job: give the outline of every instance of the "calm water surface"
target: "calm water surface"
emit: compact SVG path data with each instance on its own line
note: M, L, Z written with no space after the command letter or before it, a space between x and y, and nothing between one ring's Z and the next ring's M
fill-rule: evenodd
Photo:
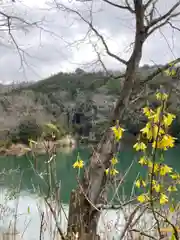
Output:
M21 192L18 204L18 214L17 229L22 233L24 231L23 239L32 240L39 239L40 213L39 206L45 208L43 204L42 193L46 193L47 189L43 179L45 177L47 157L43 156L38 157L37 162L36 171L40 174L36 174L33 168L35 165L34 159L27 156L21 157L0 157L0 167L1 171L0 178L0 187L1 191L0 198L0 204L6 203L11 208L15 208L17 205L17 199L7 200L5 199L7 190L8 191L12 192L12 195L18 190L20 185ZM68 203L71 190L76 186L75 175L76 177L76 172L72 167L72 165L76 159L78 151L82 159L87 162L90 155L90 150L87 148L78 148L68 153L62 151L58 153L56 164L57 177L59 182L61 185L61 199L64 205L66 214L68 211L67 203ZM123 174L129 167L134 158L135 162L123 184L123 191L128 196L131 192L133 182L139 173L144 176L145 172L137 163L138 156L135 156L135 152L130 148L125 148L119 155L119 163L118 167L120 172ZM180 146L178 146L172 150L167 151L165 158L165 162L166 162L180 172ZM1 228L6 228L10 220L10 216L0 219L0 224ZM105 217L106 221L115 219L116 211L108 211L103 214L109 214ZM61 224L64 230L66 227L66 223L64 215L61 220ZM45 239L50 239L47 228L45 234ZM104 220L101 218L101 227L103 226ZM122 224L122 219L120 221Z

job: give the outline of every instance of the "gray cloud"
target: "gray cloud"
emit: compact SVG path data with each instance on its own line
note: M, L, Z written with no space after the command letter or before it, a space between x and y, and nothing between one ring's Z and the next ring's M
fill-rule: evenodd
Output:
M21 49L19 53L23 56L25 61L23 67L25 68L20 68L21 64L18 52L12 40L5 31L0 31L0 68L1 82L18 81L35 80L47 77L51 74L60 71L69 71L75 69L80 64L91 62L96 58L96 54L90 44L89 38L86 37L85 41L81 41L86 35L88 28L87 24L83 23L75 14L71 14L64 11L55 9L52 5L45 6L41 0L41 7L36 7L36 1L30 2L28 7L20 3L4 6L4 12L24 18L28 22L38 21L37 25L32 27L28 27L20 22L16 22L15 25L18 26L18 30L12 32L13 35L18 45ZM108 5L101 1L93 1L93 24L104 35L111 50L127 59L131 51L128 47L133 41L134 37L134 20L130 14ZM144 46L142 64L147 63L151 64L154 62L158 64L167 62L178 56L180 53L179 33L175 33L172 38L173 30L167 27L162 29L161 32L157 31L147 41ZM92 7L90 3L81 3L74 1L64 3L81 12L87 18L89 18L89 11L86 11ZM107 57L98 40L98 48L102 53L104 62L109 69L120 69L122 66L117 62ZM160 0L161 11L164 12L171 3L167 0ZM91 40L97 44L97 39L91 35Z

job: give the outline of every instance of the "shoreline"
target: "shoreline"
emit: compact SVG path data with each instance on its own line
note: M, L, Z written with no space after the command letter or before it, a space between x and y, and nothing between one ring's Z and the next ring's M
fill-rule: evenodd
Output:
M57 148L64 148L73 149L75 148L77 144L76 139L69 135L66 135L65 137L59 140L55 141L37 141L34 145L33 143L33 147L31 149L28 145L21 143L15 143L17 144L12 143L9 148L4 147L0 147L0 156L15 156L19 157L31 152L33 152L37 154L44 154L48 151L52 151Z
M47 153L47 150L51 152L55 150L56 149L61 149L61 150L69 152L74 149L77 145L81 144L90 145L96 145L99 141L100 140L96 139L91 140L85 137L79 140L73 136L69 135L67 135L62 138L58 140L54 141L45 141L47 140L42 141L38 141L33 144L32 149L27 145L22 143L15 143L17 144L12 143L9 148L2 146L4 147L0 147L0 156L22 156L33 151L35 153L40 155L43 154ZM121 142L121 146L123 149L125 145L133 145L137 141L137 137L131 134L127 133L126 132L124 138Z

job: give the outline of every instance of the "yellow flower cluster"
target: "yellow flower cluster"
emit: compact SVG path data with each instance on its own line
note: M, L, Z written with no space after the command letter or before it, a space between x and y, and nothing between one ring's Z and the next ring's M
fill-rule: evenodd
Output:
M112 131L114 135L116 141L120 141L122 139L123 133L126 130L124 129L119 125L119 121L117 121L116 125L112 127L111 128ZM111 160L111 167L106 169L105 171L106 175L110 174L110 175L114 176L118 174L119 172L115 167L115 166L118 162L118 159L114 156Z
M118 162L118 159L114 156L111 160L111 167L105 170L105 173L108 175L109 174L113 176L114 176L120 172L115 168L115 166ZM118 142L122 137L124 131L125 131L124 129L120 127L119 122L118 120L116 126L111 127L111 129L113 132L115 136L115 138ZM78 154L77 159L75 163L73 164L73 168L77 168L80 169L84 167L84 162L80 157L78 152Z
M119 121L117 121L117 124L115 126L111 127L111 129L113 132L116 140L119 141L122 137L124 131L125 131L121 126L120 128Z
M169 96L165 93L157 93L156 95L156 99L161 101L162 105L155 110L154 111L148 107L143 108L143 112L147 118L149 120L148 121L145 127L140 130L141 133L143 137L147 137L145 138L150 142L152 142L152 147L164 150L168 150L170 148L174 147L174 145L176 138L173 137L167 133L167 131L169 127L172 123L175 118L175 114L167 113L165 110L164 104L167 100ZM143 151L147 148L146 144L140 141L139 141L133 146L136 151Z
M153 189L158 193L159 193L161 189L161 185L155 180L152 180L152 189Z
M150 199L148 195L149 194L142 194L138 196L137 199L140 203L144 203L149 201Z
M73 168L79 168L79 169L83 168L84 164L84 162L80 157L79 152L77 158L77 159L75 163L73 164Z
M146 182L144 180L140 179L138 179L135 184L136 186L136 187L140 188L142 185L142 187L146 187Z
M172 61L172 63L169 63L169 67L170 66L166 71L164 71L166 75L172 77L176 76L177 70L176 72L175 65Z
M174 146L176 138L175 138L168 134L168 129L171 125L176 116L173 114L166 112L166 102L169 96L165 93L157 93L156 98L161 104L157 109L153 110L148 107L144 107L143 110L144 115L147 117L148 121L144 128L140 130L141 134L139 138L138 137L138 142L134 144L133 148L137 151L141 151L145 152L147 145L141 140L141 136L146 139L146 141L152 144L153 149L157 148L165 151ZM173 192L177 191L176 184L180 183L180 174L174 173L172 168L165 164L161 162L154 162L153 158L145 155L140 157L139 161L138 161L141 166L147 166L150 178L147 182L139 178L135 184L137 188L145 187L150 186L152 190L159 198L159 203L162 205L168 203L168 197L165 192L165 190L168 192ZM142 194L137 197L137 200L142 203L147 202L151 200L150 193L148 192ZM166 176L170 176L173 182L170 186L166 187L162 184L161 179ZM157 176L156 180L152 178L152 174ZM154 194L152 197L154 198Z
M164 176L169 175L174 181L174 183L176 183L180 184L180 174L173 172L173 168L168 166L168 165L160 163L154 163L154 165L153 166L153 162L145 156L143 156L139 159L138 163L143 166L147 166L149 170L149 172L152 172L152 168L154 168L154 174L164 177ZM157 191L155 192L160 192L156 189L160 189L160 187L154 179L153 182L153 188ZM168 189L169 192L176 191L177 189L175 185L174 186L170 186ZM137 187L144 186L144 188L146 184L144 184L144 183L140 185L139 182L141 181L139 180L138 180L135 182L139 184L137 184L136 185Z
M142 151L140 150L144 151L147 147L145 144L145 143L138 141L140 142L138 142L132 147L136 149L136 151Z
M154 166L153 163L151 160L149 160L144 163L143 164L143 165L147 165L149 169L149 172L153 171L152 170L152 168L154 168L153 170L155 174L159 174L160 176L164 176L170 173L172 173L173 169L167 165L165 164L158 163L154 163ZM141 160L140 158L139 162L142 166L140 159Z
M106 175L110 174L110 175L114 176L120 172L115 168L115 166L118 162L118 159L114 156L111 160L111 167L106 169L105 171Z
M150 196L149 198L148 194L142 194L138 196L137 199L140 203L145 203L149 201L150 201ZM160 194L160 204L163 205L167 203L168 203L168 198L165 194L161 193Z

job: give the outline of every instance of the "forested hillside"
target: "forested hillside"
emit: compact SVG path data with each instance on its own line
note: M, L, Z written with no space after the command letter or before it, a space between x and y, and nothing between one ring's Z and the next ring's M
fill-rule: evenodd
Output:
M114 78L105 76L104 72L88 73L80 69L77 69L75 73L60 73L43 80L29 84L22 84L18 86L1 86L0 101L0 120L1 142L8 138L18 140L19 129L22 123L29 128L35 132L47 122L52 122L60 126L68 132L78 133L81 135L89 136L89 132L94 132L96 138L99 138L103 127L108 124L107 119L113 106L115 100L119 94L121 86L123 83L123 78ZM157 77L146 84L141 84L145 78L160 66L151 67L146 65L137 73L138 83L134 88L130 106L125 117L123 123L130 133L136 134L145 120L142 115L141 108L148 102L151 104L156 104L153 94L156 90L163 86L168 92L171 88L171 96L169 104L170 111L177 114L177 118L172 128L176 136L180 133L179 124L180 109L179 106L180 102L179 93L180 88L178 75L172 79L160 73ZM115 72L116 77L121 73ZM37 137L38 133L33 136Z

